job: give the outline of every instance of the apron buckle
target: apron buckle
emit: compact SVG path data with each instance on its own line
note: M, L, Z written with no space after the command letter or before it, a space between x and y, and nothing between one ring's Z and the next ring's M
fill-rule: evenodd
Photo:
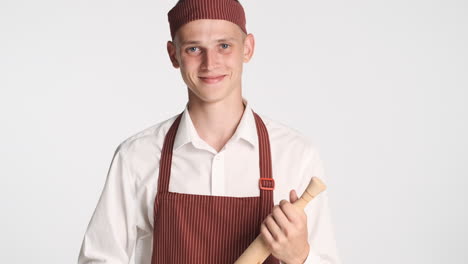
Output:
M274 190L275 184L275 182L273 178L260 178L259 181L259 186L261 190ZM265 182L265 185L263 184L264 182L262 181L271 181L271 183Z

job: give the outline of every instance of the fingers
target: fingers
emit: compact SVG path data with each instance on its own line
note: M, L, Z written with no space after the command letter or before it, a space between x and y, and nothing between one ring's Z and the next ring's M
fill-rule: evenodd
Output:
M290 203L286 200L281 200L279 205L274 206L270 215L267 216L261 226L261 231L264 237L265 241L269 242L269 244L276 243L283 241L289 237L289 232L294 233L294 230L297 230L306 220L306 216L304 212L294 208L293 203L298 200L297 194L295 190L290 190Z
M294 189L290 191L290 202L293 203L298 200L298 197L296 192Z
M272 234L273 231L269 230L267 222L268 217L262 224L260 228L261 233L263 238L265 242L268 246L272 252L272 253L277 251L280 247L280 243L279 242L280 238L275 238ZM275 233L275 237L279 235Z
M268 244L272 244L274 241L274 239L271 234L267 227L266 228L265 222L263 222L260 228L261 233L264 239L267 243Z
M264 222L269 232L275 241L277 241L281 239L282 235L282 230L281 228L275 220L272 215L269 215L265 220Z
M282 209L279 205L277 205L273 207L271 215L272 215L275 222L277 226L279 226L281 232L287 235L287 231L289 227L291 224L289 220L285 214Z
M281 208L281 209L287 218L292 224L296 224L300 222L302 217L305 217L305 212L294 207L294 206L292 203L288 202L285 200L281 200L279 205Z

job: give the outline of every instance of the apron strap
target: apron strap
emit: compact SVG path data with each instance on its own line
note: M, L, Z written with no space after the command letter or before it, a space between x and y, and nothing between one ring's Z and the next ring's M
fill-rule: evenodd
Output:
M169 188L169 182L171 170L173 147L177 130L179 126L183 112L176 118L176 119L171 126L165 137L163 147L161 153L159 169L158 186L158 193L167 193Z
M274 206L273 199L273 192L275 184L274 180L272 177L272 169L271 154L269 137L268 132L264 123L257 113L253 112L255 119L257 131L259 144L259 153L260 173L259 186L260 190L259 223L260 226L263 221L271 212L272 207Z

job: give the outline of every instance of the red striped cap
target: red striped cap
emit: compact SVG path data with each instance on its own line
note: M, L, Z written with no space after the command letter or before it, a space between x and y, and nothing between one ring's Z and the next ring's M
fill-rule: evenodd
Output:
M183 25L191 21L199 19L217 19L226 20L236 24L241 28L241 30L247 34L246 27L246 20L244 10L241 4L236 0L179 0L177 4L168 12L168 20L170 25L171 37L174 39L176 31Z

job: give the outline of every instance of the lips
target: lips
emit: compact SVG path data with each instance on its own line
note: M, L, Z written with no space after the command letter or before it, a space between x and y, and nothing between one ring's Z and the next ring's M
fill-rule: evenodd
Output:
M217 76L199 76L200 79L204 82L210 84L217 83L224 79L224 77L227 75L219 75Z

